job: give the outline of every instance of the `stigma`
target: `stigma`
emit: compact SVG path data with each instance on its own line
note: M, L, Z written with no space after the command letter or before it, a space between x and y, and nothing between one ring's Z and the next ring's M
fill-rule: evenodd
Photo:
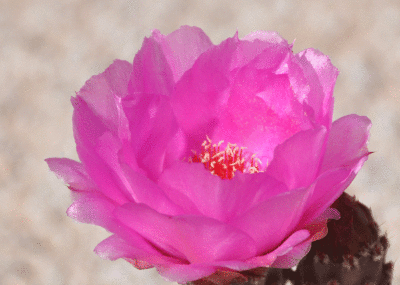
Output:
M247 147L239 147L235 144L228 143L224 150L220 149L224 141L219 141L218 144L213 144L210 138L206 135L206 139L202 144L202 150L200 154L196 154L196 152L192 150L193 156L189 158L189 162L194 163L203 163L206 169L210 171L214 175L221 177L223 179L232 179L237 171L244 173L256 173L260 172L261 161L257 158L255 154L251 155L251 156L244 151Z

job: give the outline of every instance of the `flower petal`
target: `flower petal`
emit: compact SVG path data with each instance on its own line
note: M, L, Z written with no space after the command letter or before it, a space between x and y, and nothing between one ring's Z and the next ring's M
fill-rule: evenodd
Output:
M119 60L115 60L104 72L98 75L94 76L89 80L85 84L77 94L80 97L86 102L88 107L93 113L102 123L106 128L116 135L118 134L119 118L114 96L121 97L126 96L129 77L132 71L132 65L125 61Z
M140 261L145 262L154 266L166 265L175 264L180 262L178 259L164 255L158 251L145 239L138 234L133 231L124 234L130 238L123 238L119 235L115 234L109 237L98 244L94 250L100 257L104 259L115 260L122 258L133 260L135 259L139 262Z
M306 98L306 102L313 109L316 122L323 125L329 130L332 118L333 106L333 100L332 98L334 86L339 72L336 67L333 66L328 56L315 49L309 48L293 56L289 65L289 78L290 78L295 90L306 92L302 94L298 94L299 97ZM298 70L299 66L302 70L302 72Z
M299 132L282 144L277 146L274 154L274 158L266 171L266 173L285 183L289 189L294 189L311 185L318 175L324 149L325 145L327 130L323 127L320 128Z
M240 39L239 44L234 54L231 64L231 70L245 66L252 61L255 68L260 69L273 68L278 66L282 60L291 49L286 40L279 36L279 34L275 32L265 31L257 31L247 35Z
M343 192L349 185L355 177L356 174L363 164L367 159L367 155L365 155L348 167L343 167L327 171L318 177L315 183L315 189L313 194L307 203L307 209L303 215L302 219L299 225L304 225L311 222L326 210Z
M197 215L201 215L225 222L234 217L239 216L254 206L274 196L288 191L287 187L282 183L271 177L263 173L255 174L244 174L237 171L233 180L223 180L219 177L211 174L201 163L190 163L178 162L170 168L166 169L160 177L159 186L164 189L167 196L176 204L181 206L186 214Z
M120 142L115 139L108 131L99 138L96 150L99 155L110 169L110 174L119 186L120 191L123 192L128 199L137 203L143 203L165 214L175 215L182 213L178 205L173 204L159 187L154 182L144 175L144 173L136 171L128 165L120 162L118 153L121 148Z
M183 260L187 260L191 263L208 263L213 261L226 260L245 259L254 255L255 251L254 242L250 237L239 230L210 218L199 216L177 216L171 217L163 215L142 204L134 204L130 203L122 206L115 210L114 214L118 220L138 233L145 238L150 240L167 252Z
M179 29L166 36L161 35L158 30L154 31L152 36L160 43L166 59L173 73L174 81L177 82L186 71L191 68L194 63L200 55L213 46L212 42L209 38L203 31L203 30L197 27L181 26Z
M132 138L132 147L139 167L143 169L148 177L156 181L163 170L167 166L166 162L170 163L178 158L185 149L185 138L182 134L179 138L179 129L168 98L164 96L155 94L135 94L125 97L122 101L124 108L124 112L130 124L130 130L132 134L136 134Z
M224 92L229 86L229 66L238 42L238 38L229 38L217 46L214 46L202 54L193 65L181 78L177 83L175 87L175 91L171 98L171 104L179 124L188 136L189 142L187 154L189 154L191 149L197 150L205 138L207 134L211 134L218 121L218 117L221 111L221 108L226 95Z
M258 40L262 42L264 42L274 44L288 45L286 40L280 36L277 32L271 31L254 31L241 38L242 41L248 41L253 43Z
M310 194L312 194L312 189L301 189L294 191L294 190L271 198L252 208L244 214L229 222L233 226L242 230L252 237L256 242L258 255L259 254L267 252L278 246L281 242L297 224L296 222L299 218L299 215L302 211Z
M66 158L48 158L44 160L46 161L51 171L55 173L57 177L62 179L65 183L74 188L78 190L83 190L88 191L94 189L95 187L87 173L82 164L76 161Z
M147 177L139 173L132 170L129 166L125 164L121 164L121 170L128 184L133 197L135 202L145 204L150 207L157 210L160 213L167 215L174 215L183 214L184 212L179 204L173 203L164 192L164 189L160 188L156 183Z
M170 96L174 85L174 81L172 72L160 43L156 39L154 34L149 38L145 38L141 48L134 58L133 65L133 71L129 80L128 89L130 94L144 93L149 94L153 94L165 96Z
M73 119L74 135L77 146L76 148L79 157L88 175L89 175L99 191L100 191L106 196L122 204L128 202L128 197L123 194L120 190L118 183L107 165L95 150L96 150L99 138L106 132L108 131L101 118L97 117L93 111L89 108L87 103L79 96L70 99L74 107Z
M67 215L77 221L84 223L92 224L100 226L108 230L109 231L113 231L118 226L112 213L115 208L118 204L112 201L100 193L94 193L86 192L81 194L80 198L73 202L67 211Z
M326 151L323 161L321 170L322 172L342 166L347 166L355 160L367 154L368 150L366 144L369 137L369 131L371 127L371 122L367 117L351 114L340 118L334 122L328 139ZM358 172L357 168L356 172Z
M161 266L157 267L157 270L161 276L163 276L165 280L172 282L177 282L180 284L184 284L188 282L198 280L204 277L206 277L214 273L218 268L218 267L207 264L199 264L190 264L184 265L176 264L168 266Z
M271 267L276 268L290 268L298 264L301 259L310 251L311 247L311 241L305 238L309 236L309 234L302 234L308 231L301 233L301 236L299 232L294 233L288 240L295 235L300 235L295 237L297 240L291 240L291 243L296 244L291 246L287 249L288 251L284 254L279 255L274 262ZM286 245L283 245L275 251L281 251L281 248L285 248L286 251Z
M241 69L236 76L232 85L229 98L220 124L216 129L212 139L215 141L225 140L243 146L247 147L250 152L255 153L265 166L268 161L272 161L274 148L283 142L291 136L299 131L311 128L308 118L304 116L303 104L297 101L291 89L287 75L276 75L272 73L249 66Z

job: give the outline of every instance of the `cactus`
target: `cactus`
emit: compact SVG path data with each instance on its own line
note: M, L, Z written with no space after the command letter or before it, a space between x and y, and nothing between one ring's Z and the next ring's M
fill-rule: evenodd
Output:
M393 263L385 263L386 252L389 245L386 235L379 236L379 229L377 224L372 217L371 210L346 193L343 193L331 207L338 209L342 217L338 220L332 220L328 222L328 235L324 238L313 243L310 252L300 262L297 268L298 278L294 284L310 284L308 285L331 284L362 285L370 284L381 285L391 285Z

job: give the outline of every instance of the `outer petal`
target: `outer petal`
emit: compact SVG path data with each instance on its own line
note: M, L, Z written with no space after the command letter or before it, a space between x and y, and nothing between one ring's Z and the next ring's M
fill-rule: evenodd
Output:
M322 173L316 181L316 185L314 193L308 204L308 209L303 216L303 223L309 222L317 217L339 197L352 181L368 157L369 153L366 147L366 143L368 139L371 122L367 117L362 117L355 115L349 115L339 119L333 123L320 173Z
M92 180L95 184L97 189L103 193L106 196L122 204L128 201L129 197L125 196L123 192L121 192L120 185L100 155L96 151L99 139L107 130L107 129L102 120L90 109L85 101L79 96L75 98L71 98L74 108L73 119L74 135L77 147L78 155L85 169Z
M366 144L369 137L369 131L371 127L371 122L367 117L351 114L340 118L334 122L328 139L326 152L324 157L321 172L343 166L347 166L355 160L367 154L368 150ZM358 172L357 168L356 172Z
M182 26L179 29L166 36L161 35L158 30L154 30L152 37L156 39L160 44L163 52L173 74L174 80L176 83L186 71L191 68L194 63L200 55L213 46L212 42L206 34L198 27Z
M129 231L124 234L125 238L115 234L99 243L94 250L103 259L115 260L121 258L132 260L137 260L137 265L143 263L152 264L153 266L146 266L143 268L149 268L155 266L167 266L181 263L181 261L175 258L164 255L160 252L148 241L133 231ZM143 269L139 265L139 269Z
M108 156L116 148L120 147L117 142L111 145L112 150L106 148L101 150L100 155L95 151L99 149L100 138L106 133L110 133L113 138L117 141L126 142L131 138L127 127L128 123L121 109L120 102L121 97L126 96L129 77L132 67L130 64L124 61L115 61L105 72L99 75L92 77L79 92L76 98L70 98L74 108L73 121L74 135L77 146L77 151L86 171L98 189L107 196L117 201L122 203L126 202L128 197L123 195L128 193L121 191L121 184L112 173L109 169L108 163L103 160L104 156ZM137 168L134 161L131 160L131 166Z
M298 219L304 208L309 195L312 194L312 189L300 189L300 190L288 192L274 197L259 204L248 211L243 215L238 217L230 222L230 224L242 230L252 237L256 241L257 247L257 254L261 254L272 250L278 246L281 242L294 228L297 224Z
M77 94L80 97L86 102L88 107L95 116L101 121L103 125L115 135L118 135L119 117L117 107L114 100L114 96L122 97L126 96L129 77L132 71L132 65L125 61L119 60L115 60L104 72L98 75L94 76L89 80L85 84Z
M252 42L253 43L257 41L258 40L262 42L266 42L271 44L275 44L288 45L286 40L280 36L277 32L271 31L254 31L243 37L241 40L246 41Z
M184 284L188 282L198 280L204 277L206 277L214 273L218 268L217 266L212 266L208 264L193 264L183 265L178 264L170 266L161 266L157 267L157 271L168 281L174 282L178 282L180 284Z
M285 182L289 189L294 189L311 185L316 178L318 174L323 155L327 132L324 127L319 127L321 128L299 132L280 145L276 147L273 160L266 171L270 175L281 181Z
M153 36L145 39L140 50L136 55L133 62L133 71L130 78L128 88L130 94L144 93L161 95L165 96L169 96L173 89L174 83L173 74L159 42Z
M336 67L333 66L328 56L315 49L309 48L293 56L289 65L289 76L296 91L300 92L299 97L305 97L308 104L314 110L316 122L323 125L329 130L332 118L333 102L332 98L334 86L338 75L338 71ZM302 72L299 71L297 65L302 69Z
M235 52L231 65L231 70L245 66L256 58L255 63L255 68L260 69L270 69L278 66L288 52L290 52L291 46L289 46L286 40L280 37L279 33L267 31L257 31L247 35L240 39L239 45Z
M283 255L277 257L275 261L271 266L271 267L276 268L290 268L297 265L304 256L310 251L311 247L311 241L305 241L301 243L300 243L295 246L287 253Z
M84 168L82 164L76 161L66 158L48 158L44 160L46 161L51 171L55 173L57 177L62 179L65 183L78 190L83 190L87 191L94 190L95 186L89 177Z
M78 162L65 158L48 158L44 160L48 163L50 170L54 172L58 178L62 178L65 183L69 185L68 187L71 191L71 200L74 201L86 196L88 193L94 193L99 192L96 186L88 175L82 164Z
M72 205L68 208L67 213L68 216L78 221L83 223L94 224L102 227L110 231L115 230L118 226L112 214L113 211L118 204L109 199L100 193L95 193L87 192L85 193L81 193L81 197L72 203Z
M226 260L246 259L255 254L254 242L249 236L238 230L228 225L209 218L198 216L178 216L170 217L162 215L142 204L127 204L115 210L114 214L118 220L138 233L145 238L152 241L156 245L174 256L192 263L208 263L213 261Z
M349 185L355 177L358 171L367 159L367 155L359 158L348 167L344 167L330 170L325 172L316 180L314 193L308 202L307 209L303 215L302 220L299 224L304 225L312 221L328 208L343 192Z

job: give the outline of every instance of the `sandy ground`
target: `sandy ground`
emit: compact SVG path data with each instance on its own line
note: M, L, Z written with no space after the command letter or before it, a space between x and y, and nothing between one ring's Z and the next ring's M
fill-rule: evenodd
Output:
M295 38L294 52L310 47L317 48L329 56L340 72L335 91L335 118L352 113L368 116L373 122L369 149L374 152L348 190L371 208L383 232L387 231L391 246L387 257L395 262L399 257L400 241L400 175L399 142L400 134L400 2L396 0L362 1L182 1L175 0L166 1L90 1L56 0L48 1L0 0L0 228L0 284L52 284L174 284L163 281L154 270L139 271L123 260L113 262L100 259L93 251L94 247L109 234L101 228L75 222L64 214L70 204L69 189L48 170L44 159L48 157L65 157L77 159L71 124L72 109L70 98L93 75L101 72L117 58L132 61L144 38L155 28L166 34L185 24L199 26L217 43L239 31L239 37L255 30L276 30L291 43ZM400 284L400 262L396 262L393 284Z

